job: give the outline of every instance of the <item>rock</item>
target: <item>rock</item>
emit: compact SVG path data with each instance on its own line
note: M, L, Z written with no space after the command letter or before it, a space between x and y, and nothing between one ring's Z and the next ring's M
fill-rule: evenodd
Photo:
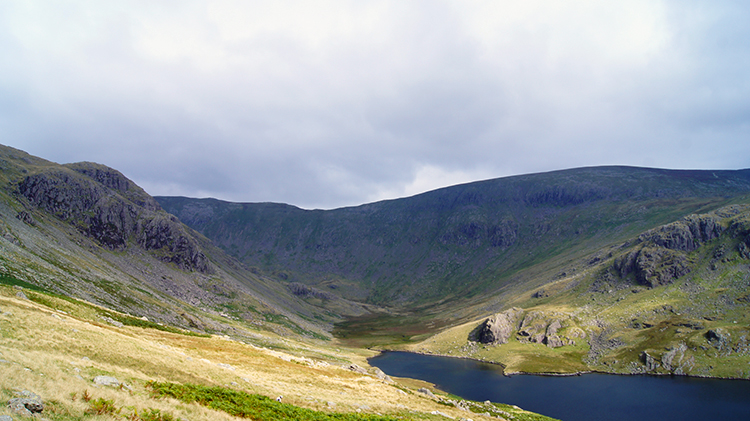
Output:
M325 300L331 300L336 298L336 296L330 293L323 291L317 289L297 282L290 282L287 286L291 293L297 296L304 298L310 297Z
M40 396L32 392L25 390L14 393L18 397L9 400L8 405L11 411L12 411L18 415L27 416L31 416L34 414L43 412L44 407L43 402Z
M563 341L557 334L558 328L559 330L562 326L560 321L556 319L548 326L545 335L544 342L548 347L553 348L560 347L564 345Z
M656 361L654 357L649 354L645 351L643 351L640 356L641 357L641 361L645 364L647 372L648 371L653 371L659 368L660 364Z
M686 374L686 370L690 370L694 368L695 361L693 356L686 357L685 353L688 348L686 344L682 343L675 347L671 347L667 352L662 355L661 359L663 367L675 374L681 375Z
M454 418L449 415L444 413L443 413L440 411L438 411L436 410L431 412L432 415L437 415L452 419Z
M421 393L433 399L434 399L438 398L428 389L424 388L421 388L416 391L420 393Z
M0 421L13 421L13 418L11 416L7 415L0 415Z
M125 325L124 324L111 318L107 316L103 316L102 319L109 324L119 328L121 328Z
M641 235L638 239L644 242L650 242L658 246L672 250L676 250L688 252L694 251L702 244L717 238L724 230L717 217L710 215L688 215L680 221L674 222L649 231Z
M716 348L721 351L730 349L730 339L731 335L722 328L717 328L708 330L704 335L709 342Z
M538 299L545 298L549 297L549 293L546 292L545 289L541 289L532 294L532 298L536 298Z
M93 383L97 385L110 386L118 387L121 383L117 378L111 376L107 376L99 375L101 376L97 376L93 379Z
M507 343L510 336L519 326L519 321L523 314L523 310L514 307L501 313L496 314L487 319L482 326L478 334L478 338L479 342L487 344L503 344Z
M133 240L146 251L154 251L153 255L163 261L177 265L180 269L210 274L212 270L208 260L197 241L175 217L164 212L155 200L116 170L93 163L67 164L64 168L49 169L29 176L18 185L18 192L33 205L48 212L65 221L73 224L84 234L109 250L125 250Z
M366 369L357 365L358 364L351 364L346 368L349 370L357 373L364 374L368 374Z
M35 226L36 224L31 214L25 211L20 211L16 216L16 218L25 223L29 225Z
M233 371L237 370L236 369L236 368L229 364L221 363L217 363L218 368L219 367Z
M375 376L379 379L388 383L390 383L394 381L386 374L381 370L379 368L375 368Z
M544 313L537 311L529 311L523 319L518 334L519 339L523 342L541 343L545 340L547 328L547 317Z
M23 291L17 291L15 295L16 297L21 299L24 300L28 300L28 298Z

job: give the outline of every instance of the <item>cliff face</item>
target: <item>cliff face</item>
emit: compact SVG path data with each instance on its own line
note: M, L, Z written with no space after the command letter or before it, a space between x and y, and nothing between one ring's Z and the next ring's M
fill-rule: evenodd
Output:
M206 273L211 271L209 261L196 241L186 231L176 218L163 212L156 201L116 170L94 164L83 163L50 168L27 176L18 184L17 191L29 204L56 216L60 219L75 226L78 230L104 247L112 251L123 250L132 245L137 245L152 253L163 261L172 263L184 270Z
M688 254L701 246L719 237L726 229L721 225L719 216L710 215L689 215L679 221L662 226L639 235L637 242L641 244L635 249L615 260L613 267L620 277L626 277L632 274L638 283L651 287L669 284L691 272L694 263Z

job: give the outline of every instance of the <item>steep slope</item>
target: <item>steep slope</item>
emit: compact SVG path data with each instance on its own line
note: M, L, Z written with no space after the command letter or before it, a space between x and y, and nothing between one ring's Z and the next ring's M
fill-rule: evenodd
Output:
M569 262L596 250L693 212L704 212L729 203L746 201L750 190L750 170L732 171L677 171L623 167L596 167L504 178L449 187L408 198L326 211L301 209L287 205L268 203L231 203L210 199L193 199L174 197L156 197L162 207L212 240L230 254L265 273L273 274L349 298L404 309L440 304L455 309L520 288L530 288L547 281Z
M241 320L251 329L261 328L322 338L338 316L309 304L292 293L285 285L251 272L200 235L163 210L155 200L116 170L92 163L60 165L37 158L9 147L0 146L0 274L10 279L20 279L38 288L67 296L77 297L131 314L190 329L215 332L235 332L224 323L231 318ZM355 315L367 312L361 305L331 298L334 307L342 314Z

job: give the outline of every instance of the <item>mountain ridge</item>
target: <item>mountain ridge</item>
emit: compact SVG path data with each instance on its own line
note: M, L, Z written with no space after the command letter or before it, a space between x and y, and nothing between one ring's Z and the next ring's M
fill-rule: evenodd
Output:
M455 294L479 294L491 291L494 280L533 266L536 255L555 256L572 247L586 252L585 242L597 237L614 242L694 212L718 207L750 193L750 170L723 171L667 170L632 167L589 167L488 180L452 186L409 197L331 210L304 210L290 205L271 203L233 203L210 199L155 197L162 206L249 266L257 267L267 273L319 287L343 291L350 298L380 304L433 302L445 298L429 291L453 290ZM464 281L469 278L479 279L485 288L465 288ZM415 287L404 287L410 281Z

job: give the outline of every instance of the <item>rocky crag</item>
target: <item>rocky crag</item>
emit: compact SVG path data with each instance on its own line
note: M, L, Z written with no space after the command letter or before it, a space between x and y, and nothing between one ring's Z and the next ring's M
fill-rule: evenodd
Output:
M325 337L326 331L341 314L360 314L368 312L361 306L333 296L326 298L331 308L325 309L305 301L278 281L253 273L200 235L163 210L157 201L117 170L93 163L56 164L8 147L0 147L0 277L10 282L23 281L26 286L82 299L140 317L198 331L219 332L227 331L226 320L239 320L254 328L262 327L282 333Z

